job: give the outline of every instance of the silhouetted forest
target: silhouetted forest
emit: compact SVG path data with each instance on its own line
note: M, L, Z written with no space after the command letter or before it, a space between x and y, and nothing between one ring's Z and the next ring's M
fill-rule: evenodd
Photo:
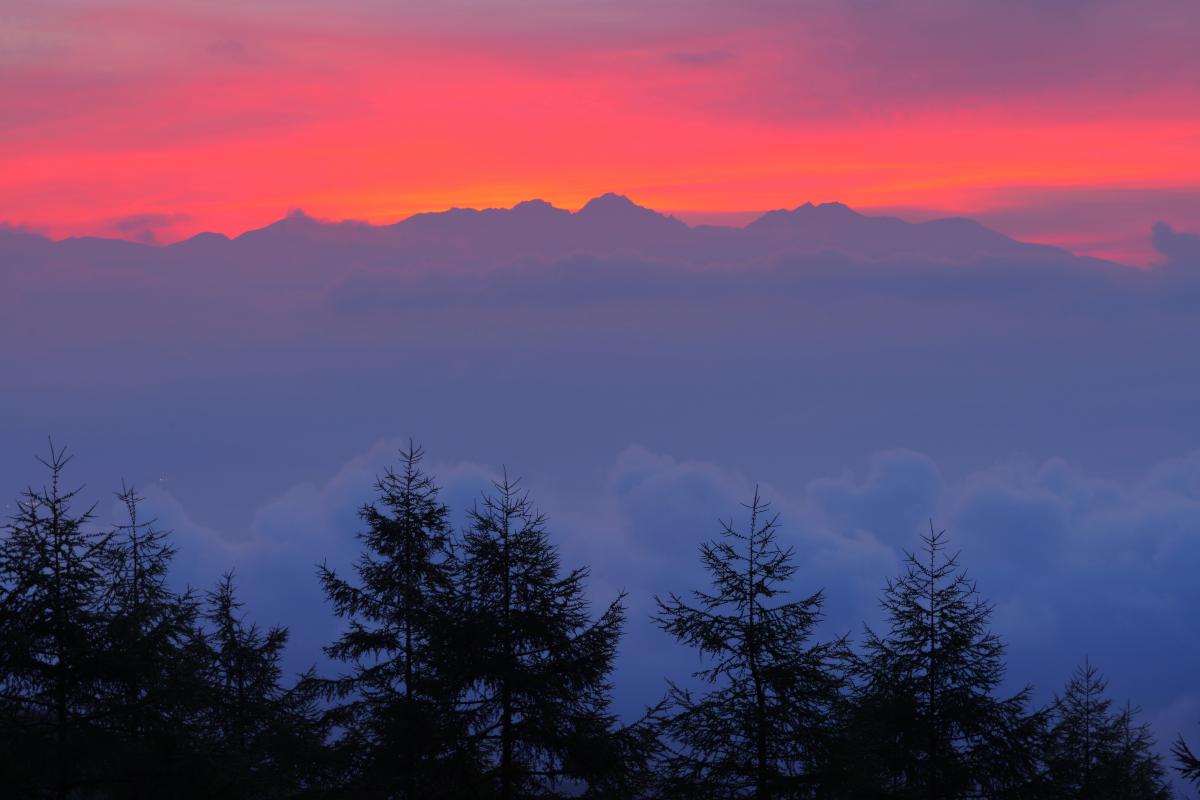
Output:
M516 480L506 476L470 510L465 530L455 530L419 448L412 444L377 482L375 500L361 509L360 557L345 573L323 566L295 580L318 580L343 628L323 653L337 667L286 678L280 665L289 631L248 621L229 572L205 590L172 588L170 534L141 516L137 491L121 487L126 520L114 527L100 526L67 479L68 454L52 447L43 478L19 497L0 541L0 793L7 797L88 798L701 798L1171 798L1169 769L1200 785L1200 759L1181 736L1165 764L1135 706L1113 704L1100 671L1084 657L1050 704L1034 704L1031 687L1005 694L1005 643L990 629L991 606L966 573L945 534L930 526L880 593L883 623L851 638L821 639L822 590L793 584L799 554L777 542L778 518L758 493L698 551L710 581L689 594L659 596L653 620L664 636L697 651L693 675L665 675L663 700L633 720L612 711L612 672L626 618L622 595L596 609L586 599L587 566L562 565L548 523Z

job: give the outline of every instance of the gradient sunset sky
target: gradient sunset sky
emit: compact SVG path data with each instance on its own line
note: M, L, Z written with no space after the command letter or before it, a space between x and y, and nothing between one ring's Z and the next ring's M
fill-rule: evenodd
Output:
M1144 2L983 0L706 2L484 0L426 3L385 0L195 0L104 2L85 0L0 0L0 221L60 237L87 233L165 243L208 229L237 235L300 207L316 216L390 222L415 212L457 206L507 206L537 196L569 209L610 190L691 222L743 222L762 210L837 199L860 210L917 218L967 214L1011 235L1136 264L1153 261L1148 229L1158 219L1187 230L1200 227L1200 8L1194 0Z

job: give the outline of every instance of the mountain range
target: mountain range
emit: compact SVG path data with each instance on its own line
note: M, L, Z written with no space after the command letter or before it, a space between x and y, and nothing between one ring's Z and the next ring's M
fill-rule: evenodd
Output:
M1020 242L964 217L913 223L895 217L863 215L840 203L806 204L793 209L769 211L744 227L687 224L676 218L638 205L625 196L609 193L593 199L573 213L540 200L525 201L506 209L454 209L431 213L420 213L390 225L323 221L296 210L270 225L230 238L218 233L203 233L164 247L114 239L75 237L55 242L34 233L0 227L0 259L9 266L60 263L94 266L187 265L254 265L259 269L344 266L428 268L485 268L525 261L558 260L582 255L604 257L626 255L716 267L767 262L783 257L833 254L853 260L962 264L984 261L1057 262L1088 261L1057 247Z

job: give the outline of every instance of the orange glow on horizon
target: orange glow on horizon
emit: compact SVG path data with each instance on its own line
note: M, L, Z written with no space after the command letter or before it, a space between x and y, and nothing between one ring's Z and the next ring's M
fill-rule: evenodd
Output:
M112 11L81 4L70 26L25 8L30 41L63 36L61 59L36 52L5 62L0 102L8 107L0 133L0 220L59 236L95 234L169 242L207 229L233 235L269 223L296 206L323 218L392 222L413 213L453 207L506 207L535 196L572 210L603 191L623 192L644 205L692 220L743 219L752 212L834 199L866 212L884 209L981 217L1055 193L1187 193L1200 185L1200 90L1187 81L1101 95L1074 88L966 92L946 81L935 92L889 93L827 53L815 55L787 37L842 24L830 11L818 24L807 18L774 28L757 20L680 32L667 27L603 37L570 30L516 30L507 41L430 17L423 35L394 26L310 26L183 5L174 12L131 6ZM1101 255L1138 248L1112 238L1148 238L1151 210L1115 217L1111 209L1091 224L1023 226L1010 213L998 229ZM1200 225L1195 202L1173 223Z

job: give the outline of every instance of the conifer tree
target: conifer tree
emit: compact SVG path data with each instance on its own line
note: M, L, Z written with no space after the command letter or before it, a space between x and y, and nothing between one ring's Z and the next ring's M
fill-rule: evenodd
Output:
M103 751L101 732L96 723L100 665L96 656L102 645L105 557L110 535L91 529L92 509L77 513L72 506L80 490L65 490L63 484L64 471L72 457L51 444L49 460L38 459L49 470L49 482L40 489L28 488L17 501L17 510L5 527L5 538L0 544L0 610L0 691L3 701L6 767L18 792L64 799L78 788L97 781L97 754Z
M1084 664L1077 668L1069 680L1063 695L1055 700L1052 710L1052 725L1048 733L1044 757L1051 784L1063 797L1092 796L1106 776L1103 767L1108 755L1115 749L1117 732L1110 716L1111 700L1105 696L1106 683L1098 671L1086 658Z
M1106 799L1170 798L1160 757L1153 752L1153 741L1146 726L1134 724L1135 710L1128 705L1119 714L1112 711L1112 701L1106 695L1106 682L1095 667L1086 660L1071 677L1062 696L1056 699L1051 711L1051 722L1044 749L1048 788L1052 797Z
M1147 723L1135 723L1134 719L1139 710L1127 702L1117 718L1117 746L1111 769L1112 783L1116 789L1112 797L1133 800L1137 798L1152 798L1156 800L1169 800L1173 795L1167 780L1167 774L1160 755L1154 752L1155 741Z
M201 741L198 751L206 767L192 788L195 797L266 798L293 797L325 784L323 747L327 731L316 706L311 672L289 690L282 685L281 658L288 639L287 629L277 626L264 630L244 619L231 573L226 573L207 597L203 615L206 626L199 641L206 655L203 697L193 723Z
M1023 796L1036 781L1034 742L1041 718L1025 713L1029 688L1007 699L995 696L1004 674L1003 643L988 627L992 609L945 550L945 535L932 529L922 537L923 555L906 554L906 569L898 579L888 581L881 603L889 629L881 636L867 627L864 652L857 665L856 709L848 733L847 764L841 776L849 785L839 789L848 795L939 800L945 798Z
M624 616L620 597L593 621L584 593L585 567L563 573L557 551L548 539L544 517L533 509L527 495L507 474L470 514L471 523L462 540L458 579L457 627L464 691L457 708L469 725L469 747L479 766L481 783L473 791L505 800L575 796L618 797L629 788L626 771L638 738L621 729L611 711L609 678Z
M1184 779L1200 787L1200 757L1195 754L1181 735L1176 740L1172 748L1172 753L1177 759L1176 769Z
M103 661L99 698L104 724L115 744L108 772L130 797L159 797L175 783L195 743L188 740L189 729L186 723L195 694L197 662L187 660L197 652L191 646L199 609L190 592L176 593L167 584L168 569L176 551L169 543L169 532L157 529L154 520L139 519L140 497L132 487L125 487L117 496L128 518L113 531L106 552L105 577L108 584L104 613L104 634L98 657Z
M351 672L325 684L327 693L344 702L338 712L338 724L344 729L343 748L355 760L356 790L391 798L421 798L440 795L466 766L456 761L453 704L456 689L447 676L446 630L450 627L452 563L447 507L439 501L439 490L432 478L420 469L423 451L412 443L401 454L401 471L388 470L377 482L378 499L359 510L366 529L359 537L365 548L355 567L358 582L352 582L323 566L320 579L336 613L350 621L348 629L325 650L329 656L350 665Z
M793 551L776 543L778 519L756 490L749 505L749 526L742 532L723 520L721 538L701 545L701 559L713 582L711 591L694 591L691 604L674 594L658 601L657 624L679 641L698 650L707 665L693 675L705 686L700 694L671 683L664 731L668 754L664 760L667 794L685 797L724 798L751 797L756 799L816 797L839 703L845 650L844 641L813 643L813 631L821 616L823 596L820 591L789 602L779 601L796 571Z

